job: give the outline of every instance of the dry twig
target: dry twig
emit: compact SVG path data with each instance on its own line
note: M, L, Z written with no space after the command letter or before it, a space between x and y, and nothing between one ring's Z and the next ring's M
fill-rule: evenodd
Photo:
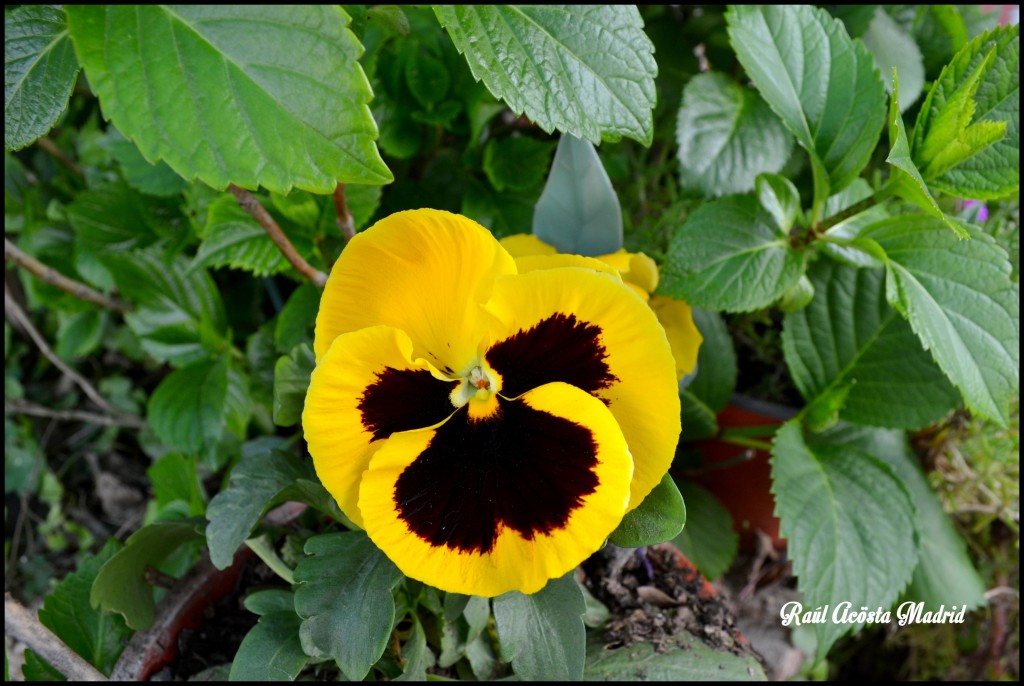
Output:
M13 598L9 593L5 593L5 633L25 644L71 681L107 681L106 677L72 650L51 631L39 622L35 616Z
M116 299L110 298L82 283L67 277L22 251L5 237L5 259L13 262L28 271L41 280L62 290L82 300L87 301L105 308L120 312L126 312L130 310L130 306Z
M347 205L344 184L338 184L334 192L333 197L336 213L336 223L345 239L347 241L354 237L355 233L354 219Z

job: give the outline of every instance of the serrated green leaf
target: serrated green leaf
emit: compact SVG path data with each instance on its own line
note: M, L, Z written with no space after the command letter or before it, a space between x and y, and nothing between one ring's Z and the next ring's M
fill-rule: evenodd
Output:
M199 268L228 266L249 271L258 276L271 275L288 269L290 265L259 223L239 205L233 195L225 194L210 204L200 246L190 268L194 270Z
M25 681L36 682L64 682L68 680L63 674L51 666L36 653L30 649L26 649L24 654L25 660L21 670Z
M179 453L169 452L155 462L146 471L154 492L158 508L166 508L176 501L188 504L190 516L203 516L205 508L205 497L196 469L194 460L189 460Z
M64 12L59 7L23 5L5 14L5 150L21 149L47 133L55 124L66 108L75 83L79 67L68 33Z
M787 539L799 590L810 608L849 602L853 608L887 608L910 581L916 561L915 511L908 491L890 467L861 446L829 442L826 435L812 443L806 442L798 423L790 420L779 431L773 444L772 478L781 535ZM861 625L834 623L830 620L814 626L818 637L818 659L823 657L836 639Z
M968 40L967 29L964 20L956 7L952 5L923 5L918 7L913 27L914 37L922 53L926 74L929 79L934 79L942 69L963 46Z
M256 625L244 637L232 661L228 677L229 681L294 681L311 659L303 652L299 634L301 619L291 610L265 613Z
M400 571L370 540L362 531L319 535L311 538L304 545L307 556L295 567L295 579L298 584L295 594L295 609L303 620L300 631L303 651L314 659L333 658L348 679L362 680L383 653L394 624L395 606L392 591L403 577Z
M316 476L310 463L280 450L271 450L246 456L234 467L227 486L211 500L207 512L209 523L206 533L211 562L221 570L230 565L235 552L249 536L262 514L272 506L297 494L295 487L300 480L316 483Z
M563 135L558 144L545 187L536 205L533 216L533 233L544 242L554 246L559 252L595 256L613 253L622 248L623 235L621 206L595 148L589 142L570 135Z
M970 610L985 604L985 584L971 562L965 544L942 507L933 489L929 486L904 432L895 431L877 431L847 425L833 430L829 437L830 441L871 447L871 454L886 462L900 478L910 492L917 515L916 521L920 532L918 544L918 561L911 584L903 598L917 602L924 601L928 609L934 611L942 604L946 607L967 605Z
M732 517L729 511L708 491L694 483L680 480L678 487L686 503L688 503L686 524L682 532L671 541L698 569L709 580L717 579L728 570L738 550L739 538L732 528Z
M665 651L652 642L642 642L626 647L612 648L596 638L588 639L586 668L583 677L589 681L653 681L676 682L745 681L767 681L763 668L756 658L751 655L738 656L723 649L716 650L710 647L699 638L685 632L678 632L672 636L673 642Z
M917 118L912 148L913 156L925 179L934 187L955 196L978 199L998 199L1019 193L1019 27L1013 26L1001 28L978 37L963 47L945 68L929 92Z
M833 397L834 401L844 400L837 416L851 422L883 427L915 429L938 420L957 404L958 394L920 343L911 328L898 312L887 304L884 289L884 272L879 269L859 269L820 259L808 272L817 294L807 308L785 315L782 342L787 365L798 388L809 403L845 388L845 398Z
M277 317L274 332L274 339L277 350L283 353L288 353L301 343L311 343L313 330L320 301L322 291L309 283L304 283L299 285L289 297Z
M879 268L883 267L885 259L884 251L872 241L860 239L859 235L862 229L874 223L890 216L883 205L875 205L866 210L835 224L827 230L824 240L817 242L817 247L837 261L853 266ZM864 179L857 179L854 183L828 199L825 204L824 217L830 217L873 195L874 191Z
M554 146L549 142L527 137L491 139L484 148L483 169L494 188L499 192L507 189L523 191L538 185L544 180L550 166Z
M460 213L476 221L490 230L498 238L517 233L522 233L532 226L535 205L539 196L535 189L528 192L514 193L496 193L488 184L471 180L467 190L462 199Z
M878 6L867 30L862 37L864 44L872 55L884 81L888 92L893 93L892 75L894 69L898 71L903 84L903 95L899 111L904 111L920 97L925 81L923 58L917 44L885 10Z
M793 249L786 234L779 229L772 218L753 197L746 196L732 196L701 205L673 236L666 262L662 269L658 293L685 300L694 305L714 310L735 312L755 310L772 304L799 279L805 268L805 255Z
M698 354L697 372L695 377L685 390L706 405L713 414L723 410L735 389L738 371L736 355L731 336L721 316L717 313L694 306L691 310L694 323L704 339Z
M827 176L827 184L833 194L854 181L869 159L885 121L885 88L872 57L861 43L850 39L841 22L829 16L824 10L808 6L754 6L734 5L726 14L729 38L740 62L764 98L811 156L812 166L820 170L816 173L815 190L821 200L829 195L818 178L822 170Z
M316 362L309 343L303 343L293 349L289 354L278 359L274 371L273 408L273 421L280 426L292 426L300 421L311 374Z
M104 674L109 675L124 647L124 643L132 633L120 616L105 614L92 607L89 600L90 590L100 569L119 549L119 544L111 538L99 553L84 560L77 569L62 580L46 598L38 614L40 622L51 630L69 647Z
M782 176L771 173L757 175L755 182L756 194L761 205L775 220L776 225L784 232L788 233L796 222L803 222L800 195L796 188L790 180Z
M407 53L404 57L404 72L405 80L411 94L423 107L429 107L442 101L448 93L451 83L451 77L444 63L414 41L403 43L403 48L407 48Z
M887 300L908 319L912 328L947 376L961 392L968 407L978 414L1004 425L1009 417L1009 398L1019 385L1019 288L1010 279L1010 266L1002 249L985 234L975 233L970 240L959 240L931 217L905 215L867 227L863 235L877 242L888 256L886 290Z
M202 537L196 530L196 521L177 521L173 522L155 522L137 531L128 538L124 547L112 557L101 567L90 592L90 604L104 611L114 611L123 615L128 626L139 631L147 629L153 624L155 609L152 588L145 582L144 575L146 566L155 567L177 550L179 546Z
M685 86L677 119L676 135L681 184L685 187L699 189L704 196L713 197L753 190L756 176L764 172L775 173L782 169L791 153L793 138L779 119L756 91L741 86L723 73L709 72L694 76Z
M218 289L204 270L190 270L186 258L179 256L166 263L157 250L152 250L122 253L105 252L102 256L103 264L109 269L124 298L135 305L135 309L124 318L128 326L140 338L144 350L157 359L177 365L184 365L210 357L228 345L223 337L226 329L226 318Z
M146 160L136 146L132 142L125 139L116 128L110 127L107 136L113 138L108 144L112 154L120 166L123 179L133 188L151 195L169 197L182 193L188 186L185 180L164 162L153 164Z
M514 591L493 598L493 607L502 658L511 663L516 676L522 680L578 680L582 679L585 657L585 629L582 619L586 606L581 592L571 573L565 576L553 579L536 594L527 595Z
M662 479L637 507L626 513L619 525L608 537L610 542L621 547L641 547L671 540L682 530L686 520L686 506L673 478L667 472Z
M285 194L293 187L330 194L337 183L389 183L393 178L375 148L376 127L367 105L373 94L357 60L363 47L347 27L350 18L342 9L332 6L114 6L65 8L75 49L106 116L153 162L163 160L186 180L198 179L219 190L231 183L248 188L262 187Z
M549 134L556 129L565 134L589 140L594 144L627 136L649 146L653 137L653 108L656 98L654 79L657 69L653 56L654 47L643 31L643 22L635 6L598 5L590 6L434 6L435 14L469 64L474 77L518 114L524 114Z

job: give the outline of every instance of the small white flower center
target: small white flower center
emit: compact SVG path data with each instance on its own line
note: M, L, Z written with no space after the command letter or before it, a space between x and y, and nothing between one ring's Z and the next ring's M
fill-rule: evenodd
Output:
M451 392L450 397L452 404L456 407L461 407L471 400L486 401L499 389L499 384L493 373L481 364L475 364L462 379L460 385Z

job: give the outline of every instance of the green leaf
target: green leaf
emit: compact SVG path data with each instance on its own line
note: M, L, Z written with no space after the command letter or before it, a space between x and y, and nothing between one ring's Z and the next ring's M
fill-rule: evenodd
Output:
M958 403L958 394L928 353L922 347L909 324L886 302L883 271L879 269L858 269L819 259L808 272L817 294L807 308L785 315L782 342L787 365L800 392L809 403L844 388L845 398L837 417L856 423L893 428L916 429L940 419Z
M811 156L812 166L826 173L830 192L837 192L853 181L869 160L885 120L885 89L871 56L861 43L850 39L842 23L820 9L809 6L775 5L733 5L726 14L729 38L741 64L764 98ZM821 190L816 176L816 192L822 199L830 194Z
M465 55L474 77L518 114L524 114L548 133L556 130L598 144L602 139L614 141L625 135L649 146L653 137L653 108L656 100L654 46L643 31L643 22L635 6L598 5L592 6L434 6L435 13L461 54Z
M57 311L58 325L58 335L55 350L56 354L63 359L68 360L87 355L95 351L101 343L110 318L106 312L98 309L93 309L82 312L72 313L62 310Z
M23 5L5 14L5 150L21 149L47 133L55 124L67 106L79 68L68 33L64 12L59 7Z
M619 525L610 535L608 541L621 547L640 547L668 541L678 535L686 521L686 506L673 478L667 472L662 479L637 507L627 513Z
M228 345L225 339L226 318L218 289L204 270L190 270L186 258L180 256L169 262L164 261L159 251L151 250L126 253L105 253L102 257L104 265L108 267L124 298L135 304L135 310L124 317L128 326L140 339L144 350L158 360L181 366L210 357Z
M171 452L164 455L145 471L153 487L157 508L167 508L177 501L187 504L190 516L203 516L205 509L205 496L196 469L195 460L190 460L178 453Z
M539 239L557 248L559 252L595 256L612 253L622 248L623 240L622 213L618 198L595 148L588 142L570 135L563 135L560 139L545 187L536 205L533 217L533 232Z
M120 616L106 614L93 608L89 601L90 590L101 567L118 551L119 544L111 538L100 552L85 559L76 570L62 580L46 598L38 614L40 622L51 630L69 647L104 674L109 675L124 647L124 643L132 633Z
M503 659L511 663L516 676L521 680L578 680L582 679L585 657L585 628L581 618L586 609L581 591L571 573L565 576L553 579L539 592L528 596L514 590L493 599L493 610Z
M384 652L395 620L395 606L392 591L403 577L400 571L370 540L362 531L321 535L310 538L304 547L308 556L295 567L295 579L298 584L295 594L295 609L303 620L300 635L304 652L315 659L333 658L349 680L362 680Z
M788 233L796 222L804 222L799 192L790 180L780 175L766 173L759 174L755 180L756 195L762 206L774 219L776 224L783 232Z
M849 602L853 609L889 607L910 580L916 561L915 511L908 491L891 468L870 452L870 446L833 443L823 437L813 443L806 442L797 421L789 421L778 432L773 446L772 475L781 535L788 539L790 556L806 606L813 607ZM818 638L818 659L823 657L835 640L858 625L827 623L814 625Z
M709 580L717 579L729 569L738 551L739 536L733 531L731 514L711 493L695 483L681 480L678 485L684 499L688 504L686 524L681 533L671 541L697 568Z
M735 389L737 376L737 359L731 336L720 314L697 307L691 309L694 323L704 339L698 352L697 372L693 381L687 386L686 390L704 403L714 413L721 411L726 405Z
M880 268L884 266L885 254L873 241L860 239L859 234L866 227L890 216L883 205L875 205L866 210L835 224L827 230L824 238L815 245L835 260L852 266ZM824 217L830 217L873 195L874 191L865 179L857 179L854 183L828 199L825 204Z
M239 435L246 424L251 408L246 381L232 366L227 355L214 360L204 360L174 371L159 384L149 399L147 417L154 432L166 445L190 454L214 447L227 429Z
M272 450L243 456L232 472L227 486L212 499L207 510L208 526L206 532L211 562L220 570L230 565L235 552L249 536L262 514L271 507L300 494L294 486L302 480L316 484L317 479L309 460L301 460L281 450Z
M878 7L870 24L862 39L869 52L873 55L876 66L880 71L888 92L893 93L892 74L897 70L903 83L903 97L899 112L904 111L919 98L924 85L925 77L923 58L915 40L882 8Z
M310 376L315 365L315 359L309 343L303 343L294 348L289 355L280 357L277 361L274 372L273 407L273 421L280 426L291 426L297 424L301 419L306 394L310 380Z
M893 84L889 115L889 137L891 149L886 161L894 167L893 175L890 181L890 185L898 196L910 201L929 214L943 221L961 238L969 238L969 232L958 220L945 214L939 207L927 186L911 156L909 140L902 117L899 111L900 92L898 75L895 71L892 78Z
M429 107L444 100L450 89L451 77L444 63L414 42L402 44L409 47L411 51L404 61L404 70L405 80L410 92L420 105Z
M792 248L786 235L754 198L747 196L731 196L715 201L706 203L694 211L672 239L666 262L662 269L658 293L678 298L707 309L732 312L749 311L769 306L799 279L805 269L805 256Z
M154 621L155 607L152 588L145 582L144 575L146 567L158 565L185 543L202 538L201 534L196 532L196 521L177 521L173 522L154 522L131 535L123 547L101 567L91 589L89 603L103 611L113 611L122 614L128 626L139 631L148 629Z
M74 47L106 115L151 163L163 160L187 181L198 179L220 190L232 183L250 189L262 186L284 194L294 187L330 194L337 183L389 183L393 178L379 156L373 141L378 132L367 105L373 94L357 60L363 47L347 27L350 18L341 8L330 6L108 6L99 7L67 6L66 11Z
M1010 267L1004 251L986 234L974 233L971 240L959 240L934 219L921 216L906 215L869 226L862 234L877 242L888 256L886 292L888 301L909 319L910 325L947 376L961 392L968 407L976 413L1004 425L1009 419L1009 399L1019 385L1019 288L1010 279Z
M22 667L22 674L25 681L38 682L66 682L67 678L60 672L46 662L36 653L30 649L26 649L24 655L25 661Z
M535 205L539 196L537 189L516 193L510 192L498 193L486 183L470 180L468 188L462 199L460 213L476 221L490 230L498 238L517 233L522 233L532 226Z
M164 162L153 164L146 160L135 144L125 139L116 128L112 127L108 130L108 136L115 137L109 144L111 152L121 167L122 176L131 187L148 194L165 197L175 196L183 192L188 186L187 182Z
M925 477L904 433L896 431L880 431L848 426L833 431L828 440L837 443L843 442L871 446L871 454L886 462L900 478L909 490L917 515L917 523L920 533L918 544L918 561L911 584L904 597L908 600L925 602L928 609L934 611L942 604L946 607L966 605L971 609L985 605L985 584L972 563L963 540L957 532Z
M287 270L290 266L284 256L258 222L240 206L233 195L226 194L209 204L207 219L202 236L203 240L191 265L191 270L207 267L217 267L228 266L249 271L256 276L267 276Z
M922 52L926 74L932 80L941 70L963 46L969 40L964 19L954 5L923 5L918 7L913 27L914 37Z
M294 290L277 317L274 332L274 339L277 350L283 353L288 353L301 343L311 343L313 331L321 297L322 291L310 283L302 283Z
M257 624L244 637L234 657L228 677L229 681L294 681L311 659L303 652L299 634L301 620L293 610L265 613Z
M550 165L553 145L549 142L527 137L514 137L516 138L491 139L484 148L483 169L492 185L498 191L511 190L526 190L538 185L543 181Z
M756 176L764 172L779 172L790 156L793 139L786 128L756 91L741 86L723 73L710 72L696 75L685 86L677 119L676 135L681 182L684 187L698 188L707 198L753 190Z
M944 69L927 96L917 118L912 148L914 160L929 184L951 195L977 199L995 199L1014 196L1019 190L1019 29L1014 26L1001 28L978 37L963 47Z
M697 441L711 438L717 434L718 428L716 413L702 400L694 394L688 388L680 392L681 418L681 430L680 441Z
M583 676L587 681L661 681L668 682L767 681L763 668L753 655L737 656L723 649L715 650L696 637L683 632L674 634L668 648L664 650L654 643L642 642L626 647L612 648L596 638L588 639L586 667Z
M404 662L402 675L395 681L427 681L427 670L435 665L436 661L433 653L427 644L424 628L416 615L412 613L411 620L413 625L409 637L403 645L402 656Z
M777 306L780 311L786 313L795 312L800 310L807 306L813 298L815 291L814 286L808 278L806 274L802 274L797 281L780 296Z

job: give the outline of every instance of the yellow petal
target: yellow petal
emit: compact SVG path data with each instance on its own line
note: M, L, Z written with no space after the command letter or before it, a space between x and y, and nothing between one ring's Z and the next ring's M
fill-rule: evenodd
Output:
M439 373L423 360L412 361L413 344L404 332L387 326L376 326L338 336L312 372L302 417L304 433L319 478L347 516L358 525L364 525L357 506L359 481L380 441L395 432L428 427L442 421L456 410L448 395L458 383L435 378Z
M554 247L540 240L533 234L516 234L500 239L500 243L511 256L515 258L537 255L553 255L558 251Z
M540 269L549 269L563 267L580 267L614 275L618 278L618 272L614 267L596 258L570 254L552 254L548 255L533 255L516 257L515 261L518 273L523 273Z
M629 270L629 265L631 254L622 249L613 253L602 255L596 258L608 264L620 272L625 272Z
M362 481L359 504L368 535L406 575L449 592L492 597L515 589L528 594L540 590L549 579L566 574L599 548L622 519L629 495L631 460L624 438L609 410L599 400L569 385L557 383L535 389L515 400L499 399L500 410L474 422L463 409L436 428L393 434L373 457Z
M631 490L630 509L638 505L665 474L672 461L679 436L680 414L675 363L664 330L651 309L620 281L605 274L577 268L564 268L530 272L498 279L488 309L502 323L492 331L485 360L502 378L502 395L510 398L549 382L568 382L606 402L625 436L634 460L634 475Z
M422 209L395 213L352 238L333 268L322 297L316 325L314 349L318 361L338 335L381 323L405 331L413 342L413 355L430 359L435 366L449 373L461 373L476 355L480 337L487 327L486 317L479 306L488 299L496 276L515 273L515 262L486 229L467 218L439 210Z
M691 307L684 301L661 296L652 296L649 303L665 330L675 360L677 377L681 379L687 374L691 373L696 367L699 349L703 339L693 320Z
M636 285L648 293L652 293L657 287L659 280L659 274L657 266L653 259L643 253L635 253L630 255L629 268L627 272L622 274L623 280Z

